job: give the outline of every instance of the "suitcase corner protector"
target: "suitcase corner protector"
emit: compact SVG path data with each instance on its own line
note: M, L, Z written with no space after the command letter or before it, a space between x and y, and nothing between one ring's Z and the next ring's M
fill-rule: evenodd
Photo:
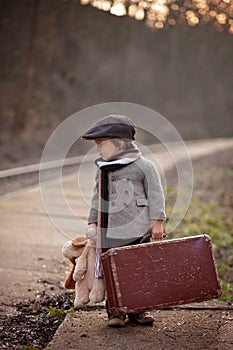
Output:
M110 256L117 255L117 253L116 248L110 248L108 251L108 255Z
M124 315L128 313L129 313L129 308L127 306L123 306L117 307L115 306L111 307L110 305L110 312L115 314L118 315Z
M221 285L217 291L217 298L221 297L222 293L222 290Z
M105 253L104 251L101 255L101 260L105 260L106 258L110 256L117 255L117 253L116 248L112 248L108 249Z
M211 242L211 238L210 237L208 234L204 233L203 235L205 239L206 242Z

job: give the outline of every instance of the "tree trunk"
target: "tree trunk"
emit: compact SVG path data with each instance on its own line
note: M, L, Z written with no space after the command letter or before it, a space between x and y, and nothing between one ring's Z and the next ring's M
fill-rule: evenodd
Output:
M22 92L22 97L19 109L16 115L15 126L15 132L25 129L27 122L27 113L29 108L30 102L30 95L32 87L32 83L34 74L34 59L36 42L37 34L38 16L39 2L41 0L34 0L33 4L33 8L31 24L31 29L29 39L29 45L27 58L25 80L25 84L24 88Z

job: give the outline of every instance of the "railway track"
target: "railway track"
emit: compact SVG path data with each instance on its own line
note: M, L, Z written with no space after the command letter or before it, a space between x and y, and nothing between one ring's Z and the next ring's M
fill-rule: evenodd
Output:
M0 180L0 196L4 196L10 193L21 190L21 189L31 187L37 184L38 184L39 178L39 172L32 172L34 173L26 174L22 174L14 175L3 177Z
M6 196L15 194L26 189L29 189L39 185L39 181L40 173L44 172L43 173L43 181L49 181L58 176L58 171L62 166L62 173L64 176L69 175L76 172L78 167L81 162L93 162L93 160L96 156L96 153L90 153L84 156L79 156L67 158L63 161L59 160L50 161L45 163L40 164L40 163L13 168L4 170L0 170L0 199L6 198ZM160 149L156 144L155 149Z
M57 176L57 170L60 166L62 162L56 161L52 161L42 165L42 170L40 163L36 164L19 167L0 171L0 198L4 198L8 195L11 195L19 191L32 188L39 185L39 181L40 171L46 172L46 175L42 177L48 181L51 180ZM81 161L82 157L79 157L75 157L69 158L65 160L63 165L62 170L63 175L68 175L76 172L77 168Z
M63 163L59 160L51 161L42 164L42 169L40 163L0 171L0 199L5 199L8 195L12 195L20 191L32 188L39 185L39 175L43 170L43 181L48 181L58 176L58 170L62 167L62 175L68 175L76 172L81 162L93 162L93 152L84 157L80 156L66 158ZM214 152L223 150L233 146L233 139L221 138L219 139L211 139L187 141L185 142L192 159L198 158ZM161 145L149 145L145 152L160 154L161 162L162 166L166 158L166 154L162 150ZM182 153L180 156L180 160L182 160Z

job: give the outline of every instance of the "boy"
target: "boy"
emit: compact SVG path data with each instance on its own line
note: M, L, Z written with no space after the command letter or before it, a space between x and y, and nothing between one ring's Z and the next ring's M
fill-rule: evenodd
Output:
M153 163L141 155L140 151L133 142L135 133L135 126L131 119L125 116L119 115L110 115L101 119L90 128L82 137L87 140L93 140L96 145L96 149L100 156L95 162L98 169L96 179L96 183L95 187L88 219L88 225L92 228L98 228L98 234L97 241L101 242L101 252L105 251L110 248L140 243L144 235L150 230L153 239L163 239L163 223L166 219L165 212L165 202L160 177ZM129 319L140 324L151 324L155 319L147 312L140 312L142 313L128 315ZM111 327L119 327L124 326L125 321L125 317L110 314L107 303L106 302L108 315L108 325ZM97 260L96 269L96 277L101 276L101 268Z

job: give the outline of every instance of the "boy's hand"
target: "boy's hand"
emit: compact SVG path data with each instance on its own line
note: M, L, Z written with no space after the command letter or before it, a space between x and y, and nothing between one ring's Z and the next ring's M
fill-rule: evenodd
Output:
M88 239L95 240L97 239L97 228L94 226L89 225L87 228L86 232L86 236Z
M154 239L163 239L164 234L163 231L163 221L161 220L155 220L151 228L152 236L151 234L153 240Z
M96 228L97 227L97 223L92 223L88 224L88 226Z

